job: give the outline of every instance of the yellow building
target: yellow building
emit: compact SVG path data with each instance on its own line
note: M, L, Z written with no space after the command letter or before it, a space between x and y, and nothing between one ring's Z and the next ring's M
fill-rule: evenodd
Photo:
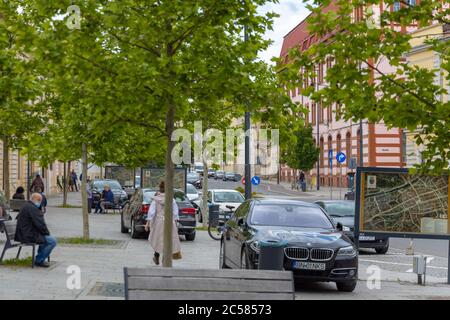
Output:
M420 29L419 29L411 33L412 38L410 42L412 47L411 51L406 56L406 57L410 64L436 71L435 72L435 84L442 87L447 90L438 98L444 103L449 101L450 87L450 82L446 79L448 75L445 70L442 69L442 60L439 54L433 51L430 45L426 43L426 39L439 39L446 42L450 40L450 25L434 24ZM408 167L421 163L422 159L421 154L424 147L416 145L414 137L418 132L409 132L404 129L404 148L406 159L404 159Z

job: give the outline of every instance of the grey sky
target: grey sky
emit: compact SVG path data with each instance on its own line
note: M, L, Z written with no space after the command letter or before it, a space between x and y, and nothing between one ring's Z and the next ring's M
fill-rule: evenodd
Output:
M284 36L298 24L303 19L307 16L308 12L302 0L279 0L279 4L270 4L261 8L260 12L274 12L280 15L280 17L275 19L273 27L273 31L267 31L265 38L273 41L273 43L267 51L259 53L260 58L267 62L270 62L271 58L279 56Z

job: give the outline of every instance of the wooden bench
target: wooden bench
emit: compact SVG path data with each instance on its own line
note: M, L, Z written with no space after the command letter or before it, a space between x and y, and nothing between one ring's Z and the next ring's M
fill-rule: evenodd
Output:
M16 229L17 221L13 220L8 221L0 220L0 232L4 232L6 236L6 241L2 253L0 257L0 265L2 262L5 254L7 250L14 248L19 248L17 254L16 259L19 259L22 247L32 247L32 268L34 268L35 260L35 247L39 245L35 243L19 243L14 240ZM50 263L50 256L48 260Z
M27 200L15 199L10 199L9 203L10 209L10 210L15 211L20 211L23 207L28 201Z
M293 275L291 271L242 270L229 270L225 269L215 270L179 269L167 268L149 268L145 269L131 268L124 268L125 300L293 300L295 294Z

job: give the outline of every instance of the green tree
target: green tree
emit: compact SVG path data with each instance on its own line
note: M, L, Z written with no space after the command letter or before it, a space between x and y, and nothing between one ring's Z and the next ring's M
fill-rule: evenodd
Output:
M43 111L39 103L32 103L38 100L38 92L39 81L37 73L35 71L35 61L31 60L23 49L24 44L28 40L21 31L21 29L10 27L7 15L3 19L0 15L0 138L3 142L3 180L5 195L7 199L11 198L9 169L10 171L9 154L10 149L21 149L26 145L30 133L39 132L43 127L45 120Z
M424 0L414 5L402 0L400 9L396 11L385 10L378 19L369 8L380 6L381 0L360 0L356 1L336 0L338 10L326 12L322 9L330 4L331 0L316 0L306 5L312 12L308 19L309 31L319 39L325 39L312 45L305 52L295 48L290 52L283 76L286 86L302 87L305 77L299 77L299 70L305 70L310 76L315 77L318 63L325 64L327 59L333 57L334 64L326 73L327 86L317 91L312 86L302 93L307 96L311 96L315 101L323 101L326 106L336 102L342 106L338 117L355 121L365 118L374 123L382 121L389 127L407 128L411 132L418 131L415 143L425 145L424 163L418 166L418 170L439 173L449 170L450 150L450 101L440 100L442 95L448 95L447 89L435 84L435 72L444 72L446 81L450 81L449 47L447 42L443 42L444 34L437 35L426 41L441 59L441 70L430 70L409 64L405 56L411 49L410 41L416 36L401 31L402 27L406 27L416 20L420 28L433 23L449 24L450 9L439 0ZM354 8L363 8L364 16L361 21L355 21L352 15ZM395 73L389 73L380 68L380 63L387 63L396 69ZM384 0L383 5L393 5L395 0ZM324 41L328 34L332 34L332 41ZM391 25L399 25L394 29Z
M289 167L295 169L303 171L308 171L312 169L318 160L319 154L319 149L313 139L312 128L309 124L309 126L300 127L292 133L295 139L294 143L288 148L284 150L283 155L283 159Z

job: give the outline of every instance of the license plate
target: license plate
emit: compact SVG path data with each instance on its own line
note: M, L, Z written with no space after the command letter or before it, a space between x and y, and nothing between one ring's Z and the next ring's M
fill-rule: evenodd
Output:
M293 267L294 269L309 270L318 270L322 271L326 269L326 264L324 263L314 263L310 262L294 261L293 263Z
M359 240L362 241L375 241L375 236L359 236Z

